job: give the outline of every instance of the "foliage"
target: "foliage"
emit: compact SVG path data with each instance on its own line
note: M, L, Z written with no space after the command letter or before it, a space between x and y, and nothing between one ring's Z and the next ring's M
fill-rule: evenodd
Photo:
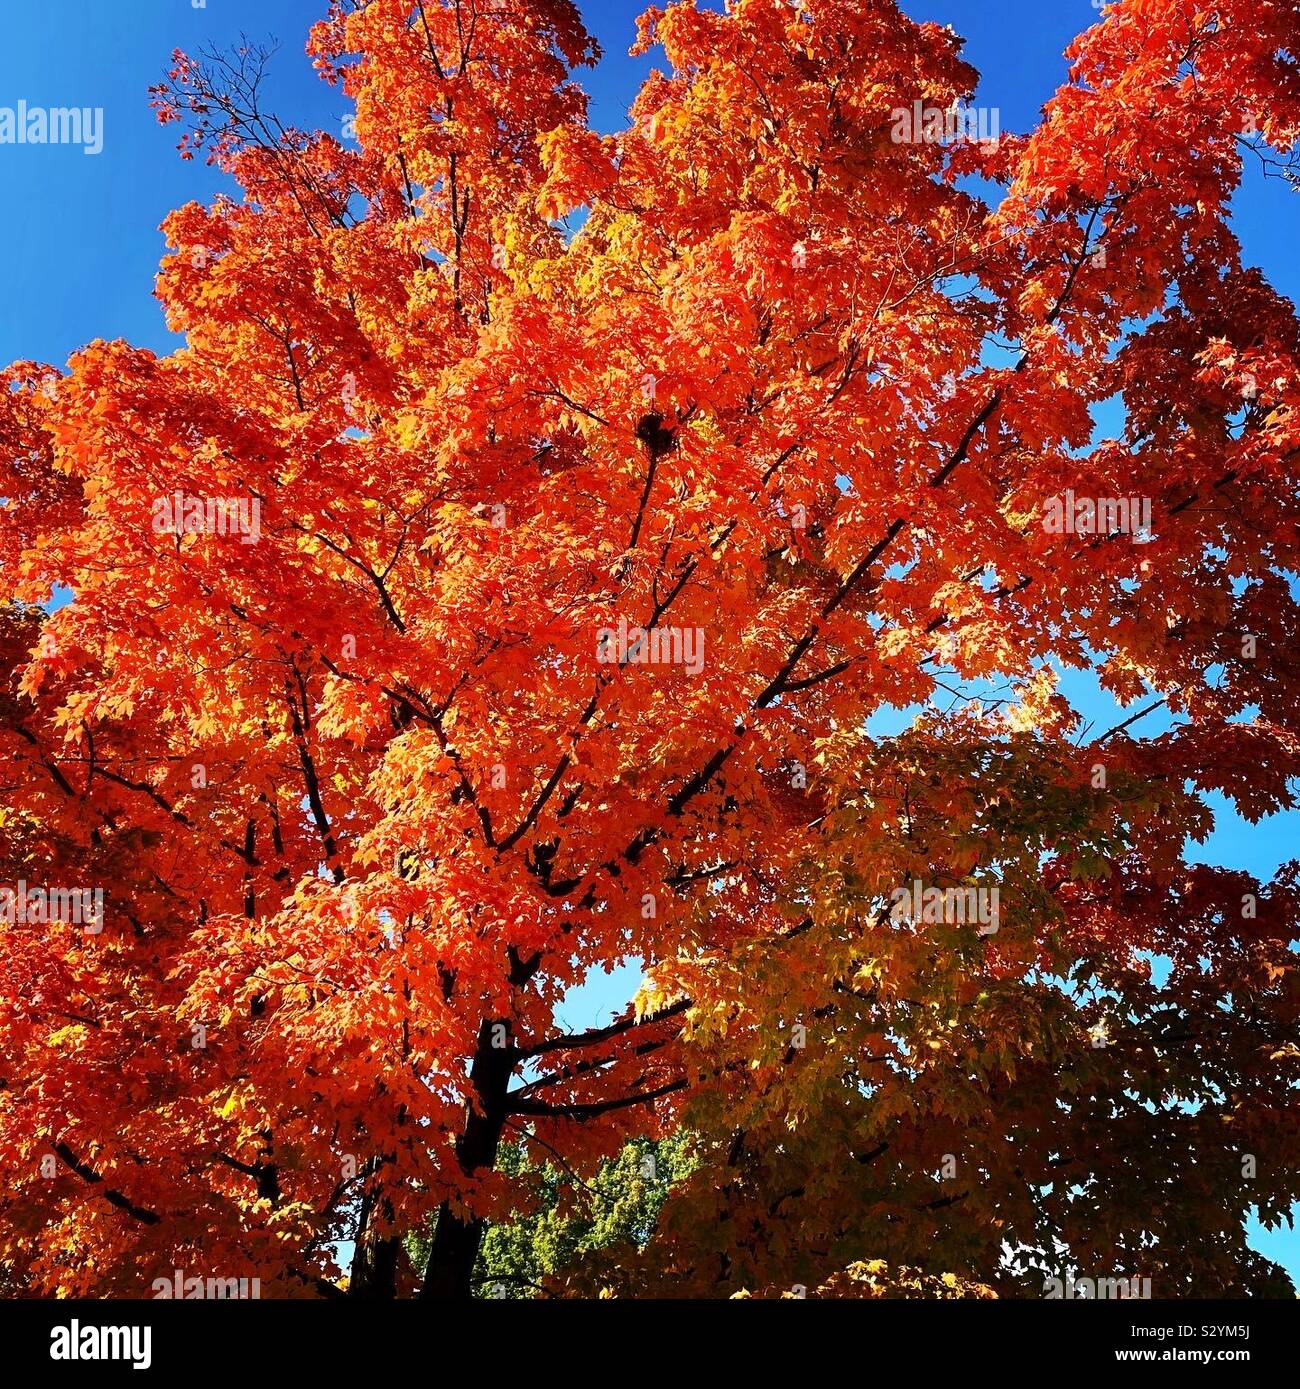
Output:
M604 1162L589 1183L576 1180L549 1161L533 1169L536 1185L532 1211L487 1229L475 1275L476 1290L481 1297L563 1295L567 1273L576 1265L597 1262L616 1266L635 1260L653 1233L657 1217L671 1186L688 1175L693 1165L688 1139L679 1136L655 1142L638 1140L627 1145L619 1155ZM502 1151L501 1170L519 1178L530 1166L522 1145L510 1145Z
M0 558L11 603L0 616L1 881L104 891L105 929L0 932L0 1256L16 1285L52 1295L132 1296L174 1270L260 1278L265 1296L339 1295L338 1246L355 1245L348 1295L469 1297L479 1257L536 1269L561 1292L708 1296L897 1288L1037 1295L1045 1270L1152 1277L1158 1295L1285 1292L1285 1276L1245 1247L1246 1213L1277 1222L1300 1196L1298 866L1267 880L1188 862L1221 794L1252 821L1292 805L1300 757L1296 661L1300 333L1294 307L1244 263L1229 212L1245 159L1287 160L1300 132L1297 11L1283 0L1118 0L1075 42L1069 75L1033 131L984 143L899 141L894 110L969 102L977 80L951 30L907 20L890 0L733 0L724 14L681 3L645 16L640 44L667 52L617 137L592 132L573 72L597 56L571 0L338 2L311 33L311 54L356 105L355 143L281 125L260 108L261 54L180 58L155 100L234 181L238 193L173 213L157 295L185 344L167 356L96 340L62 371L18 362L0 392ZM643 1231L661 1194L622 1188L628 1141L690 1131L700 1163L670 1190L645 1250L604 1258L605 1240ZM635 1008L610 1026L565 1034L555 1008L590 971L638 961L646 974ZM1043 524L1065 494L1146 500L1155 538ZM997 929L890 910L908 885L1001 895ZM1061 693L1061 672L1083 669L1136 712L1118 729L1089 730ZM613 1182L616 1218L547 1210L546 1154L587 1183ZM870 720L909 705L923 712L894 738ZM1093 412L1122 402L1118 436L1097 438ZM405 1237L432 1229L421 1269L400 1257Z

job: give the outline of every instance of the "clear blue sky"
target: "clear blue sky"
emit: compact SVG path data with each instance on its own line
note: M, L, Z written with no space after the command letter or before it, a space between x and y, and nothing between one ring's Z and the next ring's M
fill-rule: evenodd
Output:
M0 174L10 202L0 226L0 263L6 268L0 327L0 360L33 359L63 365L69 354L94 337L120 338L165 352L172 342L150 292L164 245L157 228L168 211L192 199L206 200L219 186L219 177L199 161L183 163L175 153L176 127L160 127L148 105L147 88L164 74L173 48L193 51L208 42L227 47L243 33L258 41L272 36L281 42L268 90L271 105L294 124L340 132L346 108L341 92L319 81L302 51L308 25L324 10L325 0L132 0L114 5L95 0L31 0L8 6L0 62L0 105L103 107L104 150L94 157L74 147L0 146ZM1097 16L1088 0L904 0L911 16L951 24L967 41L966 56L984 76L977 101L998 108L1002 130L1026 130L1064 75L1063 48ZM1236 225L1249 261L1261 266L1281 291L1300 298L1300 257L1296 256L1297 197L1282 184L1253 175L1236 200ZM593 122L603 130L618 129L652 58L632 60L627 54L640 4L630 0L579 0L606 54L598 71L580 76L593 98ZM1207 845L1191 847L1191 857L1268 875L1300 845L1300 815L1290 814L1251 828L1216 801L1219 825ZM561 1010L568 1023L582 1025L623 1005L639 977L631 967L578 991ZM1256 1232L1256 1247L1285 1264L1300 1283L1300 1236L1285 1232ZM1085 678L1073 678L1066 691L1103 728L1113 721L1114 705ZM1153 717L1142 729L1153 733L1162 725Z

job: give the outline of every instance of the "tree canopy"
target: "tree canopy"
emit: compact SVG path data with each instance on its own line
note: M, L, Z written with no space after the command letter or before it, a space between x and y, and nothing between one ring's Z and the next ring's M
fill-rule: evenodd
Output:
M722 13L681 2L645 15L639 44L666 52L619 135L592 131L577 73L599 56L572 0L377 0L335 4L309 36L319 70L355 103L355 141L284 125L262 106L260 50L178 58L155 103L236 191L170 215L157 296L184 345L166 355L96 340L63 370L17 362L0 393L1 882L103 892L102 930L31 918L0 930L0 1264L31 1293L132 1297L175 1269L260 1278L264 1296L467 1297L485 1236L546 1208L548 1169L588 1183L629 1144L689 1133L692 1150L648 1235L547 1279L558 1294L1039 1296L1045 1272L1151 1277L1159 1296L1291 1292L1284 1273L1246 1247L1245 1215L1281 1220L1298 1198L1297 864L1267 880L1186 862L1221 793L1250 821L1293 805L1300 754L1296 660L1300 335L1294 306L1243 260L1229 205L1248 161L1284 169L1300 128L1299 18L1293 0L1118 0L1072 45L1068 77L1028 134L906 139L897 112L965 109L978 81L955 34L879 0L731 0ZM624 1018L575 1034L556 1027L556 1005L589 971L637 961L646 981ZM1089 729L1059 688L1069 669L1088 669L1135 714L1112 730ZM902 733L873 732L873 715L923 706ZM1097 408L1118 399L1123 424L1098 430Z

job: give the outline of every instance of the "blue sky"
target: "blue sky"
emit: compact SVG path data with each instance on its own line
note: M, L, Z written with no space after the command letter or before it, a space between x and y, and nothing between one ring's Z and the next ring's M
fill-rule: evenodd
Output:
M0 105L103 107L104 150L94 157L73 146L0 146L0 172L11 202L0 224L0 261L7 269L0 326L0 360L32 359L62 365L70 353L94 338L120 338L164 352L173 344L151 290L164 244L157 228L168 211L192 199L205 200L220 186L220 178L200 161L182 162L175 152L176 127L160 127L148 105L147 88L165 73L172 49L273 37L282 44L270 74L269 104L295 124L341 132L346 106L340 91L319 81L302 51L308 25L325 7L319 0L137 0L111 5L85 0L43 0L7 7L5 44L0 45ZM902 0L910 15L951 25L968 40L965 55L983 75L977 102L997 108L1002 130L1026 130L1064 75L1063 48L1097 16L1088 0ZM1300 259L1295 254L1297 195L1252 171L1235 204L1235 223L1249 262L1260 265L1275 285L1294 299L1300 296ZM592 96L593 124L617 130L653 57L632 60L627 54L641 5L630 0L579 0L606 54L600 68L579 78ZM1300 845L1300 815L1290 814L1251 828L1216 799L1218 826L1206 846L1191 846L1190 857L1269 874ZM635 990L639 971L629 968L594 980L567 1001L561 1015L574 1027L608 1017ZM1086 675L1071 676L1066 691L1102 729L1117 721L1115 707ZM1300 1236L1285 1232L1256 1232L1255 1246L1286 1265L1300 1284ZM1163 726L1154 716L1140 726L1148 734Z

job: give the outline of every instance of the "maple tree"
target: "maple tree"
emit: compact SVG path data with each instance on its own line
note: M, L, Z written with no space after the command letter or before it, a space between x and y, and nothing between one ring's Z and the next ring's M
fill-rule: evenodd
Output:
M586 1182L632 1138L688 1133L692 1152L647 1244L593 1247L545 1275L554 1294L1037 1296L1050 1269L1151 1276L1160 1295L1289 1292L1286 1275L1245 1245L1245 1215L1281 1220L1299 1197L1297 865L1266 881L1185 861L1221 792L1251 821L1295 803L1300 334L1294 307L1243 261L1229 207L1247 160L1286 161L1300 131L1299 17L1292 0L1118 0L1072 46L1070 73L1033 132L986 141L899 141L893 110L970 102L977 79L950 30L904 18L891 0L732 0L723 13L678 3L644 17L639 46L667 52L617 137L592 132L574 72L599 56L572 0L373 0L338 4L311 31L310 53L355 104L355 143L282 125L260 103L261 52L181 58L155 100L242 193L174 212L157 295L184 344L166 356L97 340L60 370L18 362L0 394L2 881L102 888L102 932L33 925L0 931L0 1257L7 1285L39 1295L139 1296L173 1269L260 1278L264 1296L467 1297L485 1232L540 1209L556 1168ZM644 964L637 1004L612 1025L565 1033L555 1006L590 970ZM1065 494L1149 499L1151 538L1043 526L1044 504ZM891 893L911 883L1000 893L997 930L890 914ZM1113 731L1088 731L1057 685L1066 668L1091 669L1119 701L1157 695ZM895 737L871 731L872 715L916 703L926 711ZM1093 411L1115 397L1125 409L1115 437L1098 437Z

